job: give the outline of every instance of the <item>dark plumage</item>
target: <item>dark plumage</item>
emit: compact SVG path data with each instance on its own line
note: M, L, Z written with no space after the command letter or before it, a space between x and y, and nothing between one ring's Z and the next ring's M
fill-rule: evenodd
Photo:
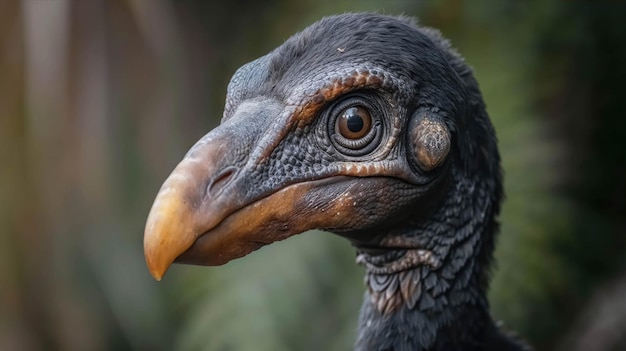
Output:
M523 350L522 345L499 330L490 317L486 294L502 193L501 169L495 134L471 70L436 30L418 27L409 19L370 14L348 14L324 18L288 40L271 53L241 67L230 82L222 124L204 137L192 148L163 185L148 218L144 242L147 262L152 274L159 280L172 262L219 265L252 252L262 246L315 227L349 238L357 249L357 261L366 267L367 290L360 318L356 350Z

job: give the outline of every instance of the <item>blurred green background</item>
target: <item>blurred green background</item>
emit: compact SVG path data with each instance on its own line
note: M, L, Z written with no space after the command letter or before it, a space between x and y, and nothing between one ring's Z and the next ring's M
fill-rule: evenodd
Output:
M319 232L300 235L219 268L174 266L160 284L152 280L145 267L142 249L143 224L157 189L188 148L220 121L227 80L238 67L280 45L287 37L325 15L358 10L418 16L422 24L439 28L474 68L498 134L506 175L506 199L490 298L494 315L541 350L626 350L626 5L623 1L537 0L358 1L354 0L314 1L90 0L5 0L0 3L0 350L351 350L363 291L362 269L354 264L354 253L347 241Z

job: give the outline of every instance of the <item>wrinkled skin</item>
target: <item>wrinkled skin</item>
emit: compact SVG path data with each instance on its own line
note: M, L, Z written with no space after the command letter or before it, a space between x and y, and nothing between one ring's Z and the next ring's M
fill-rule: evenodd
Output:
M264 246L310 229L324 229L350 239L359 251L359 262L366 266L368 289L361 313L357 350L522 350L522 346L498 330L491 320L485 295L502 192L500 164L494 132L471 71L435 30L419 28L408 19L369 14L347 14L323 19L290 39L271 53L241 67L230 81L222 124L196 143L164 183L147 219L144 243L147 264L153 276L159 280L173 262L218 266Z

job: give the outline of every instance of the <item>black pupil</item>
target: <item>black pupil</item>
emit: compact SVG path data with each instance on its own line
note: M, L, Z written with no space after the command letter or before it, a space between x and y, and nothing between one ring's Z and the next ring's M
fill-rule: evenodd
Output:
M357 114L357 109L355 108L350 108L350 109L346 111L347 126L350 131L354 133L362 130L364 126L364 122L362 118Z

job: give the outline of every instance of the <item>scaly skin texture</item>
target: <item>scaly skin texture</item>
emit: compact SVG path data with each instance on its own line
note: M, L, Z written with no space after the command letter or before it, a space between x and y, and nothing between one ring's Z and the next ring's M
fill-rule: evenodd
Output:
M500 161L494 132L472 72L437 31L419 27L409 19L370 14L348 14L325 18L287 40L277 49L237 70L229 85L222 124L204 137L191 149L161 188L147 221L144 243L147 262L152 274L159 280L172 262L208 265L221 265L266 245L313 228L327 230L349 239L357 249L359 263L365 265L367 290L360 316L356 350L523 350L525 346L499 330L491 319L486 294L502 193ZM356 138L344 135L338 124L352 106L359 108L369 127Z

